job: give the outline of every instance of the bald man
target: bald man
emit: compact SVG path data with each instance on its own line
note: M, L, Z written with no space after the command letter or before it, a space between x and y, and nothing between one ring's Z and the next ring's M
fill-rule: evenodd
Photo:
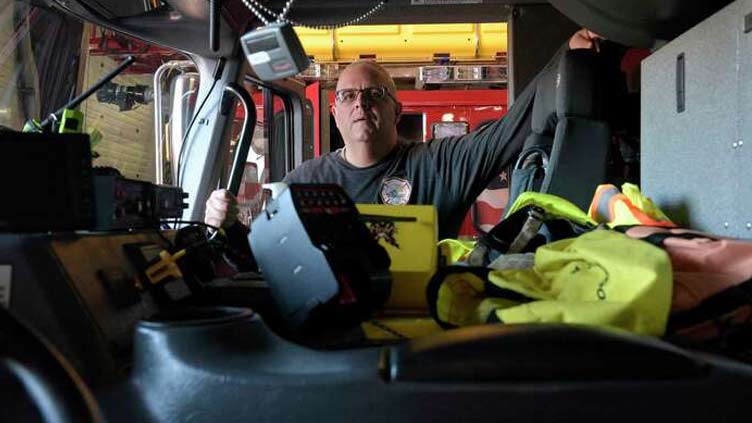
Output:
M344 147L302 164L284 178L286 183L335 183L342 186L355 203L412 204L433 204L437 209L440 238L456 237L465 215L477 197L494 177L498 175L515 160L530 130L530 109L535 90L532 83L523 91L505 117L498 120L478 131L459 136L414 143L404 142L398 138L397 127L403 106L397 101L395 83L383 67L371 61L358 61L346 67L340 74L331 111L344 141ZM232 224L235 204L233 196L225 191L217 191L207 202L206 222L218 226ZM591 33L580 31L570 39L569 48L593 48Z

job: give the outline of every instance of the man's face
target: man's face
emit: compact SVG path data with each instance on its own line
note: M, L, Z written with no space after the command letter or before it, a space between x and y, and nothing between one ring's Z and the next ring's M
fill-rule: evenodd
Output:
M355 66L344 71L340 77L336 89L337 93L332 111L338 128L346 144L353 142L359 142L372 143L376 142L389 143L396 143L397 134L396 127L401 107L387 88L388 84L377 71L368 66Z

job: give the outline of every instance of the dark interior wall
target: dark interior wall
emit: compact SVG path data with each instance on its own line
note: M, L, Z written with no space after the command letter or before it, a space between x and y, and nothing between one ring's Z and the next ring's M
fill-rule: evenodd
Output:
M512 11L508 28L509 85L510 103L518 93L519 94L538 72L550 59L559 48L579 27L551 6L547 4L528 5L515 6Z

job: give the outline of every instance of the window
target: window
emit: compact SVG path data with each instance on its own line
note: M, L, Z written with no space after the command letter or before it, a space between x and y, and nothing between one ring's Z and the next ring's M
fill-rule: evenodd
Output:
M32 119L42 120L68 101L77 90L77 80L80 68L81 40L84 26L79 22L56 12L17 1L3 2L0 17L0 44L4 47L0 52L0 125L11 130L21 130L26 122Z
M156 46L91 25L88 31L88 49L82 79L83 88L91 86L113 69L128 55L134 55L136 61L84 102L79 109L84 113L84 129L90 133L96 130L102 134L102 141L92 145L95 155L94 165L114 167L126 177L141 180L171 184L175 181L174 172L184 129L191 117L198 89L198 75L184 56L171 50ZM163 178L158 179L156 173L155 141L158 136L162 139ZM162 104L159 117L162 121L161 125L155 125L155 104ZM154 75L162 67L159 90L155 93Z

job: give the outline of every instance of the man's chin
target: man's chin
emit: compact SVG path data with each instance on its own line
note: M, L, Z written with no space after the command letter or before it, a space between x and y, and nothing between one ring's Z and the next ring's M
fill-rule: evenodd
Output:
M365 144L372 143L377 141L376 132L366 131L360 131L352 134L351 141Z

